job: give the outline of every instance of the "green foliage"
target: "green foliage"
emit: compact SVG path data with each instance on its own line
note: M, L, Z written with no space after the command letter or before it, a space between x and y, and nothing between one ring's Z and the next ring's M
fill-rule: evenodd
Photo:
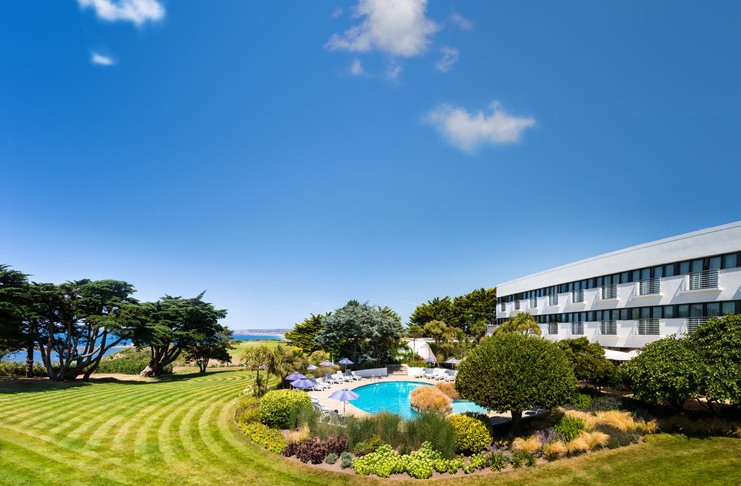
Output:
M580 393L576 393L570 402L570 404L574 409L581 410L585 410L589 409L589 408L592 403L592 398L588 395Z
M429 443L434 450L440 453L442 458L449 459L453 457L455 453L455 437L453 428L450 422L446 416L442 414L433 412L423 412L410 421L405 421L402 431L397 440L399 444L404 446L408 450L414 450L419 448L423 443Z
M439 452L434 450L431 444L426 442L417 450L409 454L401 455L388 444L381 445L375 452L356 458L353 462L353 466L358 474L363 475L375 474L381 477L388 477L392 474L400 474L406 471L412 478L423 479L429 478L435 470L440 472L447 471L457 471L463 462L459 459L443 459Z
M492 439L491 435L487 426L481 419L465 415L452 415L449 419L454 431L456 450L462 453L478 453L484 450L491 445Z
M469 474L477 470L483 469L486 465L486 460L484 454L479 453L473 455L469 457L468 461L463 467L464 473Z
M496 311L497 297L495 288L479 288L465 295L454 298L452 305L453 314L455 315L455 322L450 323L479 339L485 335L487 326L496 324Z
M288 444L283 437L280 431L271 428L265 425L259 423L253 422L242 427L242 429L252 442L269 451L278 454L282 454Z
M594 430L605 433L609 436L607 443L607 448L613 449L637 443L640 439L640 435L638 433L625 431L606 425L597 425Z
M688 339L689 344L695 352L702 363L703 368L700 378L699 393L711 401L723 402L727 400L736 405L741 405L741 315L727 315L723 317L712 319L698 328Z
M517 333L527 335L533 335L540 336L542 333L540 326L531 314L526 312L521 312L506 321L498 327L494 329L493 334L508 333Z
M565 442L570 442L578 437L582 431L586 429L584 422L580 418L569 416L563 416L554 427L554 431L556 434L560 434Z
M328 464L335 464L338 459L338 455L334 453L331 453L326 456L325 461Z
M260 402L259 398L246 396L238 399L236 405L234 416L235 421L240 425L246 425L251 423L260 422Z
M395 355L403 330L397 316L387 309L356 301L351 301L346 305L339 309L323 320L324 327L317 334L316 341L323 349L327 349L337 356L347 356L356 363L362 359L380 362L389 362Z
M427 323L433 321L441 321L456 327L457 321L453 308L453 301L447 296L441 299L437 297L427 302L416 307L409 319L411 325L423 326Z
M667 403L677 407L681 408L686 400L698 396L703 367L696 352L689 346L687 340L670 336L663 339L647 344L641 354L621 366L622 372L630 384L636 398L650 403L659 404Z
M605 385L613 371L614 365L604 357L604 349L597 343L591 343L588 338L584 337L573 339L569 339L557 341L556 344L565 352L567 357L573 365L577 380L587 382L597 386Z
M376 435L366 440L356 443L353 448L353 452L358 456L364 456L371 453L375 452L379 447L383 445L383 442L379 436Z
M292 414L297 415L300 409L312 407L311 401L308 395L304 392L297 390L275 390L267 393L263 396L260 405L260 413L262 423L272 428L285 429L289 428L290 424L290 418Z
M349 452L343 452L340 457L341 457L341 463L340 468L345 469L351 467L352 467L353 463L352 457Z
M138 375L148 364L150 360L150 354L148 350L142 350L128 349L103 358L96 370L96 373L125 374L132 375ZM161 374L172 374L173 369L173 365L167 365L161 370Z
M331 313L316 315L312 314L301 323L297 323L292 331L285 334L285 338L290 341L292 345L302 349L306 354L310 354L321 349L316 340L317 335L323 328L323 322L325 318L330 316Z
M519 432L519 420L523 411L533 407L551 408L567 403L574 393L576 385L573 369L564 352L554 344L541 338L515 333L500 333L485 339L469 353L467 359L461 363L456 381L456 389L462 397L488 409L501 412L510 411L513 417L512 426L512 433Z
M219 324L214 324L214 329L202 335L184 349L184 353L185 361L195 363L203 374L206 370L211 359L225 364L231 363L231 356L228 350L232 349L231 342L233 331Z
M0 376L17 377L25 376L26 370L26 366L25 362L0 361ZM32 368L32 376L45 376L46 371L42 364L35 362Z
M487 454L486 461L491 469L495 471L500 471L506 467L510 462L510 456L502 451L497 451Z

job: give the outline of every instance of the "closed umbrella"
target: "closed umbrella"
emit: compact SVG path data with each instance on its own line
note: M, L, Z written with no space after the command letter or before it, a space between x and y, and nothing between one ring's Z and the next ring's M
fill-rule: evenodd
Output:
M343 415L345 415L346 402L350 400L354 400L360 397L358 394L346 388L337 391L333 393L328 398L336 400L343 402Z
M306 378L302 378L291 382L291 386L295 388L302 389L310 388L314 386L315 386L315 382Z
M355 363L354 362L347 358L343 358L337 363L342 364L345 366L345 372L347 369L347 365L351 365Z
M300 373L296 372L294 372L286 377L285 379L291 381L293 381L301 379L306 379L306 376Z

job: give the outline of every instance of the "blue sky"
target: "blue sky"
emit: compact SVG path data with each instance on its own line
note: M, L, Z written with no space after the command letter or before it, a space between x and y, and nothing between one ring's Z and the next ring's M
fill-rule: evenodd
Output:
M30 273L36 281L113 278L134 282L140 299L153 300L164 294L190 296L206 289L209 300L231 312L227 322L232 328L288 328L308 314L329 311L353 298L393 307L406 318L417 304L436 296L457 295L568 262L647 241L741 219L739 198L741 106L741 4L735 2L624 1L616 2L471 2L400 0L247 2L239 0L51 0L3 2L0 18L0 170L2 185L0 261Z

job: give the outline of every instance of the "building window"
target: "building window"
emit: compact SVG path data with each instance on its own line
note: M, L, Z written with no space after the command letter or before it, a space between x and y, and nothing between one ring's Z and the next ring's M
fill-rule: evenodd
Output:
M533 297L535 296L529 298L529 307L532 308L537 308L537 297Z
M506 304L505 302L501 302L501 312L505 312L506 310Z
M520 300L516 300L515 303L515 310L519 310L520 308Z
M648 278L650 279L640 280L638 284L639 295L643 296L646 295L656 295L660 294L661 284L661 278Z
M577 321L571 323L571 334L574 335L583 335L584 333L584 325L583 321Z
M558 305L558 294L556 293L551 293L548 297L549 305L551 306Z
M617 299L617 285L613 284L610 284L602 286L601 291L601 300Z
M660 318L645 318L638 321L638 326L637 330L639 335L660 335Z
M691 290L714 289L719 288L719 269L708 269L690 273L685 277L684 290Z
M572 302L575 303L579 303L584 302L584 290L582 289L572 290Z
M549 322L548 325L548 333L549 335L553 335L558 334L558 322Z
M616 321L610 320L605 320L600 322L600 334L605 335L617 335L617 326Z

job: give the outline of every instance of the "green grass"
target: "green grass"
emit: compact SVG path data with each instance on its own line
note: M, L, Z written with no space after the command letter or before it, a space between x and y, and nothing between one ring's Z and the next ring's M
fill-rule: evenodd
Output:
M382 481L370 478L326 472L263 452L251 445L231 421L232 400L247 384L247 372L218 370L202 375L177 375L156 381L118 382L114 380L93 383L52 384L45 382L0 382L0 485L183 485L340 485L377 484ZM678 485L741 484L741 439L668 440L597 453L510 473L449 479L430 484L573 485L623 485L627 484ZM399 481L385 482L393 485L404 484Z
M232 363L239 363L240 356L246 349L257 346L265 346L272 349L282 344L282 345L287 346L288 345L286 341L282 341L275 339L264 339L266 340L239 341L239 344L233 346L233 347L229 352L232 357Z

